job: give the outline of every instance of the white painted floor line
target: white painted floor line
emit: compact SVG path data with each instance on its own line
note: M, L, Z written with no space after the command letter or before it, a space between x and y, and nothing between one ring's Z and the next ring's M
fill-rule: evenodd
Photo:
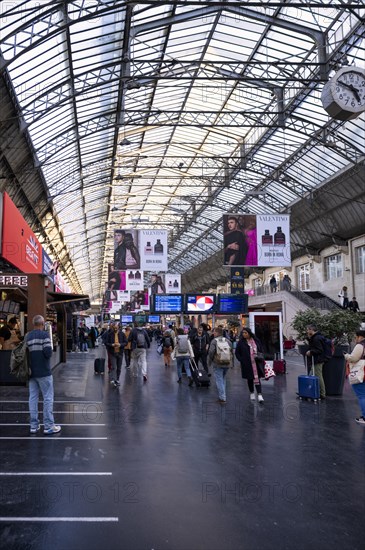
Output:
M92 522L118 522L120 518L116 517L14 517L8 516L10 517L0 517L0 522L10 522L8 523L17 522Z
M101 405L103 401L59 401L55 399L52 403L73 403L76 405L82 405L85 403L91 405L89 404L96 405ZM4 401L4 400L0 398L0 404L3 403L29 403L29 400L25 401L13 401L15 400L9 401ZM38 402L43 403L42 399L41 398Z
M6 476L4 477L11 476L112 476L112 472L0 472L0 476Z
M37 434L33 434L28 436L18 437L0 437L0 440L21 440L26 439L34 441L38 441L51 440L55 441L66 440L107 440L109 437L65 437L57 435L58 434L45 435L41 432L38 433L43 437L37 437Z
M87 414L94 415L99 415L104 414L103 411L74 411L69 411L65 410L67 411L53 411L53 414L82 414L89 415ZM14 410L15 411L0 411L0 415L3 414L29 414L29 410L18 411ZM43 414L43 410L42 412L40 409L39 414Z
M57 425L64 426L75 426L80 427L80 426L84 427L95 426L106 426L106 424L94 423L90 423L84 422L86 423L75 424L77 423L57 423ZM29 426L29 423L0 423L0 426Z

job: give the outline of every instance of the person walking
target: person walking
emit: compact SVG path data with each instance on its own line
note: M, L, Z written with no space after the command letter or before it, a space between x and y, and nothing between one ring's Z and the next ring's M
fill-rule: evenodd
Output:
M163 352L164 364L166 368L171 366L171 355L174 348L174 339L172 336L170 331L166 330L163 335L161 343L162 343L163 348Z
M200 360L204 369L208 374L207 358L209 346L209 339L207 333L205 333L202 326L200 325L196 333L192 336L191 341L192 347L193 349L195 362L198 367Z
M277 281L275 275L272 275L269 282L270 288L270 289L272 293L277 291Z
M111 364L111 369L109 372L109 379L111 384L115 387L120 386L119 378L121 373L125 345L127 344L127 340L125 335L121 327L115 324L112 331L109 332L106 345L109 351Z
M126 339L126 344L124 348L124 354L126 366L126 369L130 369L131 359L131 343L129 340L129 336L131 332L131 327L127 326L126 328L125 326L124 332Z
M132 330L130 334L128 339L131 343L132 348L131 357L131 365L133 376L138 376L138 370L140 367L142 374L144 382L147 382L147 361L146 352L147 348L150 348L150 341L146 330L143 322L139 327L136 322L136 326Z
M351 354L346 353L344 356L346 360L350 365L350 369L356 363L362 359L365 359L365 330L358 330L356 333L355 340L356 344ZM358 399L360 407L361 413L360 417L355 418L355 420L358 424L365 425L365 378L362 383L352 384L352 388Z
M176 343L173 350L172 355L172 359L176 358L177 364L178 383L182 383L182 370L184 366L185 370L188 379L188 385L191 386L193 385L193 381L190 368L189 361L190 358L194 358L194 354L193 349L190 342L187 334L184 334L184 330L181 328L177 329Z
M79 337L79 346L80 352L88 352L87 339L87 331L85 326L83 325L82 324L79 328L78 339Z
M283 290L290 292L291 290L291 279L288 274L285 274L283 278L282 284Z
M213 333L214 337L210 344L208 352L208 363L213 369L218 395L218 402L222 405L226 404L226 376L230 367L232 366L232 345L229 339L225 338L223 335L223 327L215 327Z
M29 332L25 337L26 343L29 353L28 359L31 372L29 380L29 400L30 422L30 434L36 434L40 429L38 411L39 391L41 391L43 399L43 413L44 435L51 435L61 432L61 427L54 422L53 409L54 395L53 378L51 371L50 359L52 355L52 343L48 331L44 330L45 321L42 315L36 315L33 319L33 323L34 329Z
M250 394L250 400L255 402L255 387L257 394L257 399L259 403L265 402L264 401L260 379L265 377L264 366L264 359L257 356L263 353L263 348L262 344L249 327L243 327L235 352L236 357L240 363L241 368L242 378L246 379Z
M312 370L312 366L314 363L314 374L319 378L320 388L320 398L325 399L326 395L326 391L323 376L323 366L326 359L324 345L324 337L319 331L316 325L312 324L307 326L307 330L309 350L306 352L307 362L307 371L309 375Z

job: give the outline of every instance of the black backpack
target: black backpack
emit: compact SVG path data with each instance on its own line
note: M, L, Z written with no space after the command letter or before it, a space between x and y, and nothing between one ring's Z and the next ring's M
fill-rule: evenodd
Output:
M170 337L166 336L167 337L164 337L163 343L163 347L168 348L172 346L172 342Z

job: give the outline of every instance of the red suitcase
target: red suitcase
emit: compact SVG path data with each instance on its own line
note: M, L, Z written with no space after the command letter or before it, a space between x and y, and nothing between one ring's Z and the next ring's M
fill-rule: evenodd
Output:
M277 374L286 374L286 362L284 359L280 359L278 358L273 361L273 369L276 375Z

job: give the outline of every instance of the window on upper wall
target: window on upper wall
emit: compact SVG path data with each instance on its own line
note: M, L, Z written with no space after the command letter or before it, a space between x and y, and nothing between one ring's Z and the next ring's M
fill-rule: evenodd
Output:
M324 270L325 280L330 280L340 278L343 276L343 271L342 254L337 254L324 258Z
M357 247L355 249L355 266L356 274L358 274L365 273L365 245L361 245L363 246Z

